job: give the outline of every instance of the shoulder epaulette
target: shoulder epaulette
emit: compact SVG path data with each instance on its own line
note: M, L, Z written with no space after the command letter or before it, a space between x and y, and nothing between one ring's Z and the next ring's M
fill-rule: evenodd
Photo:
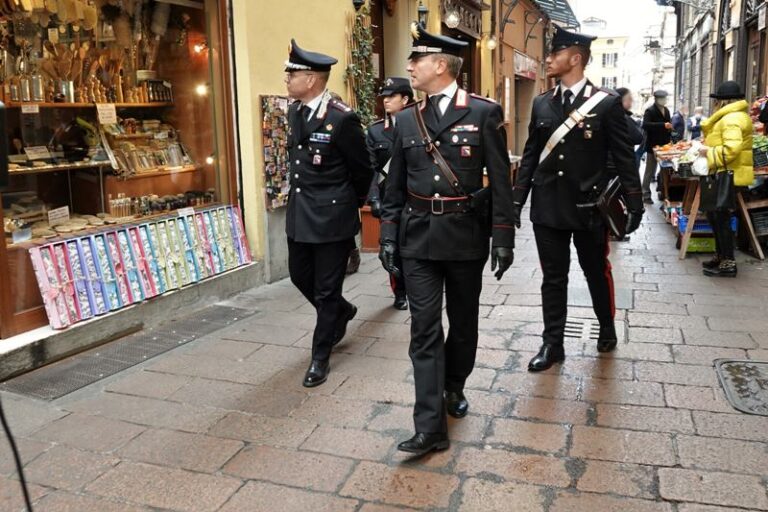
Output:
M499 104L494 99L484 96L479 95L474 93L470 93L470 96L474 98L494 104Z
M345 112L351 112L353 109L344 103L338 100L334 100L329 101L329 105L330 105L338 110Z

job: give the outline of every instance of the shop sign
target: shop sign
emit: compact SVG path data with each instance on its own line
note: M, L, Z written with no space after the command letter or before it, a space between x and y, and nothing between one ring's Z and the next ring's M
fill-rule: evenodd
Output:
M524 77L531 80L536 80L537 76L538 62L534 59L522 53L515 51L514 62L515 74L518 76Z
M22 107L22 114L39 114L39 105L37 104L23 104Z
M482 9L488 8L484 3L471 0L442 0L441 5L441 16L444 20L447 13L455 11L459 16L460 22L456 29L479 40L483 32L482 25Z
M766 29L766 12L768 8L768 4L764 4L760 6L758 13L758 31L762 31Z
M103 125L107 125L116 124L118 121L117 117L115 104L109 103L104 104L97 104L97 110L99 123Z
M48 220L51 227L67 223L70 219L70 214L68 205L63 207L58 208L48 211Z
M49 149L45 146L30 146L23 149L29 161L50 159L51 155Z

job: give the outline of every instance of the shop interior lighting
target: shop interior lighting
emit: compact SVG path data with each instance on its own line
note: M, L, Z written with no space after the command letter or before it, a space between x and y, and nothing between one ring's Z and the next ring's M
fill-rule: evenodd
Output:
M212 165L215 163L215 159L213 155L209 155L206 159L205 161L207 165Z
M197 54L201 54L208 50L208 46L206 41L201 41L203 42L198 43L193 46L193 51Z
M417 8L419 22L426 27L428 21L429 9L424 5L422 0L419 0L418 9Z
M458 27L461 21L460 15L457 10L453 9L445 13L444 23L450 28L454 29Z
M195 87L195 91L198 96L207 96L208 94L208 85L206 84L200 84Z
M487 39L486 43L486 47L487 49L492 51L496 49L498 45L498 41L496 36L495 34L491 34Z

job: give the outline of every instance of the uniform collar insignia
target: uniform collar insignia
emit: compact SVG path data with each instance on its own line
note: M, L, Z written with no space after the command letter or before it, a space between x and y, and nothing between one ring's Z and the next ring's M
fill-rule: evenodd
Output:
M327 89L323 94L322 99L317 111L316 115L316 119L324 119L327 113L328 105L332 98L330 93Z
M462 89L458 89L456 93L456 97L455 108L464 108L468 107L469 97L467 91Z

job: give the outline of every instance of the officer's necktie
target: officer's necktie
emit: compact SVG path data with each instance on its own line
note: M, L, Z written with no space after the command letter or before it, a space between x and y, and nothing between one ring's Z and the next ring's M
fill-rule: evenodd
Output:
M301 107L301 114L304 121L309 121L311 115L312 109L306 104Z
M440 101L446 96L442 94L437 94L430 97L430 100L434 116L438 123L439 123L442 117L442 112L440 108Z
M573 106L572 102L574 94L570 89L566 89L563 94L563 109L566 116L570 114L573 110Z

